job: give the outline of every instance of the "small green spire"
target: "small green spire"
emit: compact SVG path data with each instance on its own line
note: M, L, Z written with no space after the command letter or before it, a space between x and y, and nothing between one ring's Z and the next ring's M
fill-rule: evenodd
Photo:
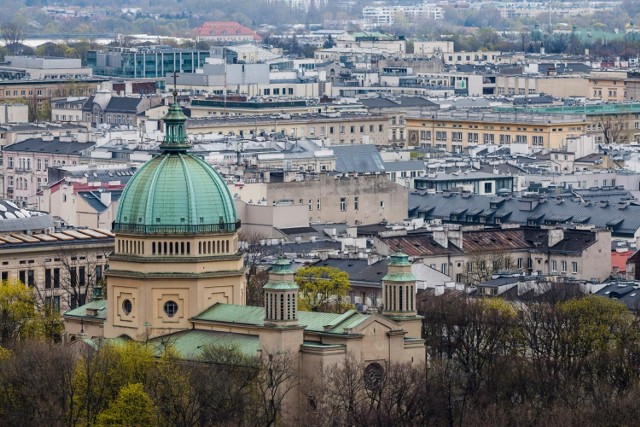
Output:
M167 113L163 118L165 125L165 138L160 147L164 152L177 151L185 151L190 148L190 144L187 138L186 129L186 123L187 119L177 101L177 74L175 71L173 75L174 79L173 101Z
M403 266L410 265L409 259L408 255L400 251L398 251L390 255L389 265L396 266Z
M294 273L293 269L291 267L291 262L284 258L279 258L277 261L273 262L269 271L269 281L262 288L266 290L291 290L298 289L298 286L293 277Z

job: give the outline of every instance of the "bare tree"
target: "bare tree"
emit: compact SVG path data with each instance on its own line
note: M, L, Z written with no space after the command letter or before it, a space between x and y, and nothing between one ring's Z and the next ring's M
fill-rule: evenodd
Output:
M14 54L19 53L19 49L21 44L25 37L22 29L20 25L15 22L10 22L8 21L0 24L0 32L5 42L5 46Z
M246 269L246 279L247 283L246 300L246 304L250 306L263 306L264 302L263 286L268 282L268 276L265 266L262 265L262 259L265 255L265 246L260 243L267 238L263 233L256 231L242 229L239 234L240 245L240 249L244 254L244 261Z
M467 261L466 272L464 276L465 283L469 285L474 285L491 279L492 275L500 271L511 271L514 267L514 262L508 252L502 251L483 251L481 252L475 252L471 253Z
M296 364L294 358L298 355L287 353L263 354L258 360L258 375L255 382L256 392L256 399L254 402L252 421L255 425L270 427L276 425L282 420L284 425L289 425L286 421L288 414L284 412L285 402L294 400L298 397L293 394L289 395L292 390L298 385L298 377L295 368Z
M602 131L605 144L625 143L630 141L632 134L631 130L629 128L629 123L625 116L617 115L602 115L599 119L598 124Z

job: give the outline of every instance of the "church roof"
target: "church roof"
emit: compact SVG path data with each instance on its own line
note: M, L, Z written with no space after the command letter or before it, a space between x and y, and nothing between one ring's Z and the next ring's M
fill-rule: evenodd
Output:
M354 310L349 310L342 314L298 311L298 321L299 325L304 326L307 331L337 334L347 334L350 330L369 318L370 315L360 313ZM263 307L257 307L218 303L212 306L190 320L197 321L231 323L250 326L263 326L264 322L265 312Z
M169 345L171 349L177 351L180 357L189 360L195 360L200 358L206 347L220 346L233 348L246 356L251 357L256 356L260 348L258 335L240 334L222 332L191 329L155 338L151 340L151 342L159 356L163 353L165 346Z
M64 317L80 318L84 320L100 322L104 322L107 317L107 299L101 299L92 301L74 309L72 309L64 313Z

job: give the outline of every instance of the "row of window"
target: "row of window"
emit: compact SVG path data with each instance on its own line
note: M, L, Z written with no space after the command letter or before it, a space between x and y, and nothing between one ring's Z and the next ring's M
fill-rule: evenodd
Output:
M293 95L294 93L294 89L292 88L285 88L283 87L281 91L280 88L275 88L271 89L266 87L263 91L263 95L281 95L279 94L286 95Z
M160 241L156 242L151 242L151 251L152 255L191 255L191 242ZM217 240L215 241L202 241L198 242L198 254L217 254L230 252L230 240ZM141 255L145 255L145 246L143 241L129 240L118 240L117 247L118 253Z
M203 241L199 242L199 254L211 254L230 253L230 240L218 240L216 241Z
M0 90L0 98L7 97L23 97L36 95L37 96L45 96L49 98L54 97L62 97L73 94L77 96L84 95L89 95L94 92L95 89L78 87L69 88L63 87L58 89L26 89Z
M7 157L7 169L14 169L14 167L18 169L30 171L32 168L31 162L31 158L25 158L19 157L17 167L14 161L14 157ZM36 171L46 171L49 166L49 160L45 159L38 158L36 161ZM62 166L66 165L66 160L57 159L53 161L53 165L58 166ZM73 165L77 165L77 161L71 161L70 164Z
M75 267L68 267L69 279L68 285L72 288L87 286L87 271L85 266ZM57 289L61 287L61 268L48 268L44 270L44 289ZM18 271L18 279L24 284L32 287L36 285L35 276L35 270L31 269ZM95 278L97 282L102 279L103 271L103 266L99 265L95 267ZM9 279L9 271L2 271L0 274L1 281L5 281Z
M420 139L424 142L432 142L432 131L428 130L420 130ZM449 139L446 131L435 131L435 142L445 142ZM451 142L456 143L461 143L464 141L462 132L456 131L451 133ZM479 133L475 132L469 132L467 135L467 143L479 143ZM510 144L512 141L512 135L508 134L499 134L499 144ZM495 144L495 134L485 134L483 136L483 143L488 144ZM515 143L528 143L528 135L515 135ZM544 145L544 136L532 136L533 145Z
M128 240L118 240L117 247L118 245L118 253L121 253L137 255L144 255L144 241Z

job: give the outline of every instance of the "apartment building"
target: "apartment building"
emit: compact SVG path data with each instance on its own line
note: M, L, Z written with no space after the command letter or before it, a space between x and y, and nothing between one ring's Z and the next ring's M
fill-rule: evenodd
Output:
M55 137L50 136L31 138L6 146L1 153L4 176L3 191L2 197L12 200L21 206L35 206L37 202L36 197L38 191L48 184L48 166L75 165L80 164L95 144L94 142L76 142L72 136L59 136Z
M528 75L497 75L495 80L496 86L496 94L509 96L522 95L546 94L557 98L578 97L590 97L589 80L584 77L577 75L548 76Z
M426 19L433 20L439 20L444 19L444 8L438 5L425 2L421 4L411 5L394 5L372 6L363 7L364 29L369 30L385 26L393 25L399 17L415 23L415 22Z
M41 102L46 99L57 98L69 96L88 96L96 92L105 79L94 77L87 77L89 78L58 80L53 79L47 80L6 80L0 81L0 101L17 100L17 99L30 100L35 99Z
M432 232L400 236L375 238L374 244L381 254L391 253L399 247L412 258L440 271L459 283L475 284L482 275L477 270L520 272L529 275L559 275L581 280L605 280L611 273L611 231L604 229L586 230L582 229L544 228L525 227L504 229L484 229L478 230L450 229L445 227Z
M627 143L633 141L640 133L640 103L610 103L595 105L589 105L566 107L553 107L529 108L528 111L533 114L538 114L558 116L575 115L584 115L586 122L586 133L592 135L596 143ZM504 111L514 112L519 110L506 110Z
M241 116L295 114L304 114L317 113L319 110L324 112L327 108L312 104L305 100L294 99L265 101L260 99L248 100L244 97L228 96L226 100L224 97L217 97L214 99L192 99L189 107L192 118L216 116ZM334 112L332 107L329 111Z
M525 144L529 147L534 148L559 149L566 145L567 138L578 136L586 132L587 123L584 115L576 114L538 114L526 112L479 112L473 111L455 112L443 112L439 111L415 116L406 116L406 122L407 134L410 141L417 140L422 147L434 147L453 152L461 152L470 145L477 144Z
M105 271L108 267L108 257L114 248L114 235L105 229L69 229L42 233L0 233L0 277L2 281L16 279L28 286L37 289L38 303L44 306L50 306L56 311L63 311L88 302L93 296L94 288L101 287Z
M588 78L588 97L591 99L598 99L607 102L615 103L624 101L626 93L625 86L625 82L627 79L627 72L609 72L592 72Z
M317 138L325 140L329 144L358 144L365 143L379 145L385 145L389 144L387 131L390 121L389 116L383 115L347 113L333 113L331 114L306 114L294 115L284 114L276 116L252 116L217 117L193 119L187 122L187 127L191 135L205 134L236 135L243 137L252 137L269 135L275 133L298 138Z
M236 197L248 203L260 202L267 206L306 206L309 212L309 220L313 223L346 223L350 225L363 225L384 222L396 223L404 220L407 215L407 189L389 180L385 174L362 175L358 174L314 174L310 175L292 174L288 179L278 182L273 179L269 182L247 182L241 187L234 187L230 190Z

